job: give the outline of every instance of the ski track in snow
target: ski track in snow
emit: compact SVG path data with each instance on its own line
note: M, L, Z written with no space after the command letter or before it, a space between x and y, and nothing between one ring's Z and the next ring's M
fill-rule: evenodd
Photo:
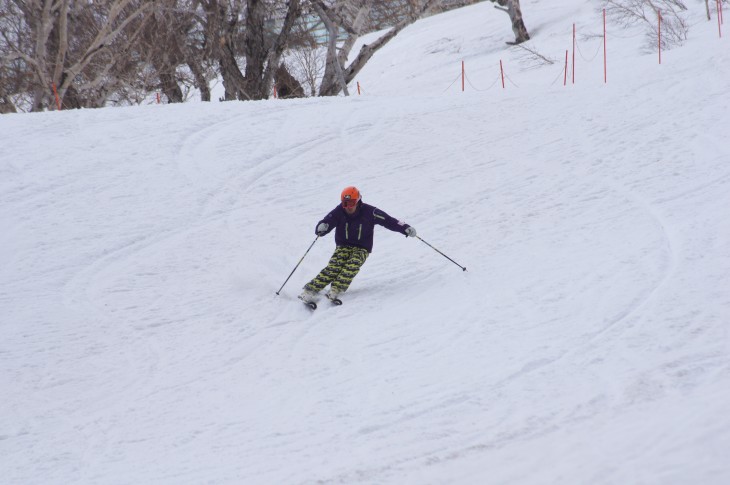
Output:
M471 93L442 93L458 59L466 58L473 82L493 77L496 60L512 51L484 51L484 42L502 42L510 32L502 17L484 22L484 4L419 21L376 55L363 73L364 97L90 110L0 118L0 132L10 133L0 158L2 242L0 381L8 396L0 405L0 469L9 483L588 483L725 484L728 480L730 357L728 318L730 151L725 145L727 69L726 51L695 46L669 51L661 76L642 62L612 76L609 85L533 88L519 78L516 59L506 59L509 71L523 88ZM300 287L325 265L334 247L332 236L318 240L279 296L274 294L314 238L313 225L336 204L339 189L351 183L361 188L366 201L417 227L419 235L469 269L464 272L420 242L378 227L374 250L339 308L322 301L314 313L295 299ZM542 40L562 52L557 19L594 18L593 8L528 2ZM597 62L578 71L581 82L601 70ZM425 53L421 65L401 55L402 49ZM535 75L547 85L555 76L551 69ZM611 47L630 44L629 34L611 41ZM41 131L44 146L27 147ZM636 57L629 48L615 65Z

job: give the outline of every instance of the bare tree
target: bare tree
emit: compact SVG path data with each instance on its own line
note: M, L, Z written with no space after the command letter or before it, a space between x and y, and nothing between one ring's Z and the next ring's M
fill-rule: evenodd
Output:
M23 88L28 93L30 110L37 111L53 105L50 101L51 85L55 85L60 99L65 107L95 106L112 83L109 78L127 52L125 45L137 36L144 21L144 14L151 9L152 3L139 0L111 0L95 2L78 2L70 0L3 0L4 8L18 16L8 24L16 26L19 30L3 34L6 44L3 54L3 64L16 62L29 76L27 85ZM128 38L122 43L121 37Z
M328 7L323 0L314 0L313 3L318 13L327 27L329 34L329 44L325 72L319 94L321 96L334 96L344 91L347 95L346 87L355 77L377 51L385 45L406 27L440 4L440 0L411 0L409 11L404 15L384 34L374 42L362 46L357 56L346 68L345 63L358 36L362 33L365 22L365 17L374 4L374 0L344 0L333 8ZM339 50L336 45L336 37L341 28L347 32L347 38Z
M347 92L347 86L375 53L406 27L428 13L478 0L32 0L0 0L0 112L35 111L55 108L51 86L55 86L64 108L101 106L144 102L152 91L161 91L168 102L183 102L193 88L198 88L203 100L210 100L209 81L217 75L222 77L226 100L266 99L270 96L272 84L277 82L277 88L296 96L315 93L320 80L318 95L329 96ZM347 61L358 37L377 28L386 32L370 44L363 45L354 60L347 66ZM321 19L329 34L326 48L316 41L317 17ZM506 5L519 5L518 0L491 0Z
M279 65L282 54L287 45L289 36L301 12L300 0L288 0L281 28L276 32L268 32L266 26L266 16L272 12L273 5L267 4L265 0L247 0L247 11L244 47L246 62L245 84L251 99L267 99L269 95L274 74Z
M343 66L350 50L345 46L338 52L337 43L341 25L348 29L348 40L357 37L358 31L354 25L356 20L351 17L362 18L362 12L369 8L369 1L357 2L361 5L343 2L339 5L344 9L350 5L356 13L348 18L341 14L345 13L326 7L322 1L314 3L315 10L323 22L328 33L327 52L326 56L325 71L320 89L320 95L335 95L342 91L349 96L343 70ZM347 44L351 46L353 42L348 42Z
M156 71L159 82L159 87L169 103L178 103L183 101L183 92L178 82L177 71L178 67L184 63L183 49L187 41L186 35L190 18L175 8L178 4L177 0L158 0L143 30L140 41L139 50L141 57Z
M288 43L290 33L301 12L300 0L289 0L286 5L276 0L201 0L204 16L204 34L211 57L217 60L225 91L224 100L244 100L265 99L269 97L274 75L280 64L281 57ZM239 65L239 58L244 58L244 73ZM277 27L279 19L282 23Z
M68 94L73 98L72 107L80 107L79 90L91 90L107 82L110 73L121 58L125 58L129 43L136 39L144 26L144 15L150 11L153 5L149 2L130 0L117 0L105 3L81 5L74 1L74 12L70 11L70 0L63 0L59 2L62 8L58 16L58 33L59 39L52 79L58 86L59 97L64 101ZM69 34L70 17L71 13L85 20L78 25L86 27L82 32L76 32L72 39ZM78 49L73 48L71 41L80 42ZM77 79L79 75L84 75L81 84ZM127 38L123 41L117 42L122 35Z
M675 45L681 45L687 38L689 27L681 13L688 9L682 0L605 0L606 11L613 19L626 25L639 23L644 25L647 37L648 48L655 48L658 44L658 16L661 12L662 24L662 47L666 48Z
M211 101L210 81L218 75L214 67L216 62L210 54L211 50L209 44L212 40L207 38L206 31L205 18L200 0L185 0L189 21L185 35L185 41L182 48L185 61L193 77L194 85L200 92L202 101Z
M15 3L8 0L0 0L0 114L5 113L17 112L19 107L30 103L27 95L29 88L29 72L25 60L16 53L30 50L29 44L30 39L26 32L25 24L22 20L22 16Z
M209 80L212 76L212 66L208 56L210 52L206 45L204 14L199 0L157 0L143 31L137 48L138 56L157 73L157 83L148 89L160 89L168 102L184 102L187 93L193 86L199 90L203 101L210 101Z
M243 15L244 6L242 0L225 1L215 0L201 0L202 14L201 21L204 40L203 45L207 57L217 63L219 72L222 79L225 92L223 100L250 99L246 93L244 77L237 63L237 56L243 51L237 47L242 41L241 32L243 28L241 20Z
M307 95L316 97L317 89L324 72L326 56L314 38L303 35L304 39L297 43L296 47L291 49L288 54L292 75L298 78L306 90Z

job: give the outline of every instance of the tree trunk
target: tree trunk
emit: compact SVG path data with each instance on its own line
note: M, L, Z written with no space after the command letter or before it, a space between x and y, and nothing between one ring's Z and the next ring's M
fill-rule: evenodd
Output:
M531 39L523 21L519 0L490 0L496 2L501 6L506 7L506 11L511 19L513 33L514 31L515 39L514 44L519 44Z
M177 68L185 62L183 51L186 47L188 39L180 32L186 32L191 24L183 13L176 15L172 13L179 2L175 0L157 0L155 9L149 16L142 34L143 44L142 49L145 53L148 62L154 67L159 83L155 88L159 88L167 99L167 103L183 103L183 92L180 86L180 80L177 74Z
M315 10L325 25L328 33L328 49L326 57L326 64L325 71L320 88L320 96L336 96L339 92L343 91L345 96L349 96L340 58L337 53L337 40L339 28L339 24L334 23L321 4L315 2L314 6Z
M177 81L174 68L167 68L162 71L157 70L163 94L167 97L169 103L183 103L183 93Z
M52 0L45 0L40 10L40 17L36 16L36 11L29 9L24 11L27 20L33 32L34 40L34 50L33 55L35 69L36 81L32 91L33 93L31 107L31 111L42 111L47 100L51 89L51 80L48 76L47 69L47 44L53 28L53 16L56 12L52 10Z
M245 50L246 56L245 77L246 89L251 95L252 99L268 99L268 94L264 89L262 85L263 75L267 54L267 50L265 34L265 23L266 3L262 0L247 0L247 11L245 33Z
M187 64L193 74L195 82L195 86L199 89L201 96L201 100L205 102L211 102L211 93L208 81L204 73L204 68L200 65L200 61L196 59L197 60L189 60Z
M235 44L236 34L239 30L240 2L230 3L226 2L220 3L216 0L201 1L205 14L205 43L207 47L209 56L217 61L224 88L224 96L221 101L245 100L250 99L245 90L246 86L245 80L237 63Z
M299 0L289 0L286 16L281 30L276 37L267 39L265 27L265 16L267 12L267 3L263 0L247 0L248 7L246 20L245 43L246 65L246 88L252 99L268 99L275 71L278 67L283 52L294 24L300 14L300 7Z
M82 109L82 102L80 96L78 92L72 84L69 84L69 86L66 90L63 97L61 97L59 92L59 97L61 100L63 109ZM64 84L66 80L65 78L67 74L63 73L59 84L62 85Z
M219 59L222 79L225 91L224 99L227 101L236 100L248 100L252 99L247 93L247 86L246 79L239 69L230 41L226 39L221 39L221 49Z
M321 82L319 96L335 96L342 91L345 95L349 96L343 68L368 16L372 6L372 0L363 0L357 9L354 18L347 19L332 9L328 9L322 1L315 2L313 5L316 12L323 22L328 31L329 39L328 50L326 58L325 72ZM344 28L348 34L345 41L340 49L335 48L340 28ZM352 9L349 14L352 18ZM347 15L347 10L342 14Z

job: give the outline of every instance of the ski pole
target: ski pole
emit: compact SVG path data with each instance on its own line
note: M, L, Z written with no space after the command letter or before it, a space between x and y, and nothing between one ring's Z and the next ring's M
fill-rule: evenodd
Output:
M277 296L289 280L308 253L319 238L320 236L318 235L309 247L305 253L296 265L292 271L279 289L276 293Z
M449 257L439 250L434 247L419 236L416 236L417 238L430 247L450 261L460 267L463 271L467 271L466 267L464 267L460 265L455 261Z

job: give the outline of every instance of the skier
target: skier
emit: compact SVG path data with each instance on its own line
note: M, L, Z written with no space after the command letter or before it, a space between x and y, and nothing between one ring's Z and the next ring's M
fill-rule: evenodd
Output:
M332 285L325 296L335 304L342 304L339 295L345 292L372 250L374 231L374 225L378 224L392 231L401 233L409 237L416 237L416 230L411 226L395 219L376 207L363 203L359 190L352 185L344 189L341 194L341 203L318 222L315 230L316 236L323 237L334 229L336 248L327 266L313 279L303 287L303 291L299 298L308 304L313 302L316 295L328 285Z

